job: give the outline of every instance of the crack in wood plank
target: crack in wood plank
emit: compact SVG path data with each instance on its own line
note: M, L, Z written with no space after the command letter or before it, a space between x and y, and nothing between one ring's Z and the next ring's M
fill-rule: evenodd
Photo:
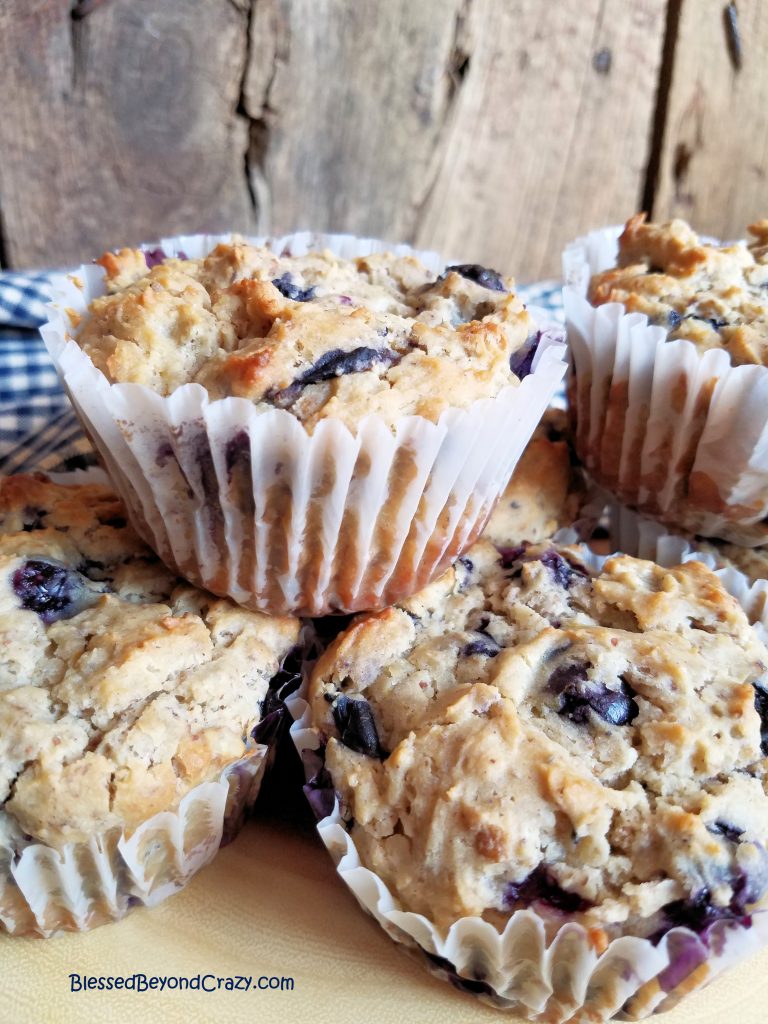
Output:
M652 217L654 211L660 167L665 135L678 38L680 18L683 0L668 0L661 66L657 85L653 119L649 141L648 156L640 200L641 208Z

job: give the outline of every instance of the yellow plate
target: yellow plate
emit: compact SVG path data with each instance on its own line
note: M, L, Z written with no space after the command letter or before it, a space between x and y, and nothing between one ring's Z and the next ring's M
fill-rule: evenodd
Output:
M0 936L0 1023L9 1024L128 1024L148 1022L167 1024L261 1024L265 1022L327 1024L517 1024L519 1018L486 1007L437 980L397 948L356 903L336 877L330 860L310 827L273 819L250 824L184 891L153 910L136 909L124 921L83 934L61 936L47 941ZM768 949L688 999L684 1005L657 1019L662 1024L764 1024L768 1019ZM134 975L292 976L294 991L70 991L69 974L96 976Z

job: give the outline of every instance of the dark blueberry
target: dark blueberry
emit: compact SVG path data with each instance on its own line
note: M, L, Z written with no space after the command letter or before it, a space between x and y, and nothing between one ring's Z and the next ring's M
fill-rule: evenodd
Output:
M580 566L575 566L564 559L560 554L553 550L550 550L543 553L538 560L549 569L553 576L556 583L565 589L569 589L575 576L586 576L586 570Z
M107 519L100 519L99 521L101 525L110 527L116 529L125 529L127 525L127 522L125 518L121 516L115 516Z
M33 507L25 507L23 514L24 521L23 528L23 532L31 532L45 528L45 524L44 520L47 514L47 510Z
M340 734L341 740L348 748L371 757L383 758L385 756L380 745L376 726L372 711L368 702L362 699L353 699L341 694L334 700L332 710L333 717Z
M324 353L317 362L302 374L290 386L278 391L271 391L267 397L277 405L289 404L296 400L304 387L345 375L367 371L379 363L389 367L398 362L401 357L389 349L376 349L368 347L360 347L349 352L334 350Z
M470 574L474 569L474 564L468 557L462 557L457 560L465 569Z
M502 568L507 569L511 568L524 556L526 549L526 544L512 547L497 547L500 556L499 561L501 562Z
M708 831L715 835L720 835L732 842L738 843L745 830L739 828L721 820L719 820L711 824L706 826Z
M12 586L23 607L37 613L43 622L47 624L74 616L90 603L89 599L92 593L87 586L87 580L79 572L42 560L29 560L13 573Z
M612 53L610 49L605 47L593 53L592 64L595 71L600 74L606 75L610 73L612 62Z
M244 430L240 430L230 438L225 447L225 463L229 482L231 482L232 474L235 468L239 464L249 464L251 455L250 440L248 433Z
M768 756L768 691L761 686L755 684L755 691L754 704L761 721L761 750L764 755Z
M512 354L510 358L510 368L515 375L520 379L526 378L532 371L532 365L541 337L541 331L535 334L530 336L522 347Z
M549 677L547 684L548 691L559 696L563 694L567 689L586 682L588 675L588 665L584 663L572 663L558 666Z
M332 780L324 764L324 747L314 751L306 749L301 753L307 782L303 787L304 792L317 820L321 820L332 813L335 800L335 793Z
M679 326L683 320L683 316L672 308L667 315L667 322L669 327L673 330Z
M587 679L587 667L583 664L572 664L558 667L549 678L547 688L561 698L558 713L579 724L589 721L590 712L594 712L605 721L612 725L621 726L630 724L639 715L639 708L634 698L636 692L622 679L618 690L609 688L605 684Z
M556 909L566 913L584 912L593 905L577 893L567 891L562 888L542 862L521 882L508 883L505 889L504 902L511 909L518 903L528 906L536 901L541 901Z
M461 657L468 657L474 655L479 655L490 658L494 658L500 653L501 648L491 635L481 629L476 631L478 638L470 642L461 650Z
M476 283L487 289L502 292L507 290L500 274L495 270L475 264L465 264L461 265L453 265L446 268L446 273L452 271L458 273L463 277Z
M285 727L290 725L290 715L284 701L298 689L301 683L301 667L302 661L299 651L297 647L286 656L281 668L271 679L267 693L261 703L261 718L252 731L252 737L257 743L272 744L281 736Z
M146 262L147 268L150 269L159 264L167 258L165 251L160 247L149 250L144 250L144 254Z
M304 289L295 284L290 273L285 273L279 278L273 279L272 284L287 298L293 301L304 302L314 299L316 291L314 286Z
M398 362L400 357L390 349L376 349L368 347L360 347L349 352L345 352L341 350L332 350L323 354L312 367L303 373L298 379L298 383L304 386L328 380L340 376L367 371L375 365L380 363L390 367Z
M669 927L686 927L697 933L702 932L718 920L734 920L748 928L751 921L750 915L745 914L743 905L736 894L728 907L716 906L712 904L709 889L703 888L692 899L675 901L663 907L663 912Z

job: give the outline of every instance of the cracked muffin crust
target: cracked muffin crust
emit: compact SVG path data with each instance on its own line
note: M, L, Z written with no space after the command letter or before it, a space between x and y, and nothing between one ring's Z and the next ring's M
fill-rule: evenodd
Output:
M501 544L518 543L524 540L536 542L545 540L562 528L572 526L586 497L585 481L573 451L567 420L567 412L551 407L546 412L524 452L482 535L484 539Z
M669 569L632 557L612 557L597 575L582 566L574 549L523 545L507 549L481 540L453 569L413 598L376 615L360 616L330 647L315 667L310 686L311 717L325 744L325 766L362 863L380 876L406 910L422 913L443 930L460 917L478 915L499 927L519 908L532 906L541 914L551 935L568 919L587 926L598 950L621 933L654 938L680 924L702 933L722 919L748 925L751 908L768 892L766 761L768 749L768 690L763 689L768 652L715 575L696 562Z
M175 809L183 796L201 782L217 779L225 768L242 757L272 679L299 637L299 620L253 613L178 581L135 536L116 497L103 485L56 485L42 476L16 476L0 482L0 846L25 845L31 838L55 847L119 827L128 832L159 811Z
M476 264L450 267L436 279L416 258L377 254L346 261L326 251L293 258L237 240L220 244L203 259L180 259L128 249L104 255L99 261L105 269L107 294L93 301L76 340L109 381L141 383L165 396L189 381L201 384L213 398L240 396L263 408L287 408L311 432L320 420L334 416L353 429L364 416L375 412L391 426L404 416L418 414L435 422L447 407L465 408L479 398L494 396L530 370L530 350L535 342L532 321L514 292L512 281Z
M645 314L651 322L667 328L669 340L680 338L689 340L701 350L723 348L730 354L733 365L749 364L768 365L768 219L748 226L751 242L720 246L705 243L682 219L662 224L646 223L645 213L630 218L620 238L617 267L592 276L588 297L594 306L609 302L621 302L628 311Z

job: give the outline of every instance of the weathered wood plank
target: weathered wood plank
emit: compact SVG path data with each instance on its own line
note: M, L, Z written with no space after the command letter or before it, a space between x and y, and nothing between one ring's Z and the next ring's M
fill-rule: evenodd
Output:
M471 259L485 258L527 279L559 272L559 256L563 243L587 229L624 219L638 204L654 110L655 90L663 40L665 9L664 0L643 0L630 5L617 0L595 0L547 5L528 0L509 3L489 1L472 5L467 46L473 56L456 115L445 138L441 166L418 226L417 238Z
M729 43L723 4L720 0L683 0L680 18L654 211L655 218L683 216L700 230L724 238L742 237L746 224L768 214L768 7L763 0L738 0L737 7L741 50L740 65Z
M489 262L524 279L557 273L561 244L588 227L623 218L636 209L642 189L667 0L573 0L555 5L530 0L394 0L376 4L350 0L207 0L181 5L168 0L106 0L82 21L72 22L65 0L39 0L25 8L0 0L0 85L15 119L0 124L0 199L8 256L16 265L71 261L111 245L172 232L230 227L281 231L301 227L350 231L434 246L462 259Z
M584 229L627 217L638 205L649 141L664 28L666 0L646 0L628 5L619 0L591 0L553 5L530 0L457 0L417 3L395 0L375 6L344 0L317 4L309 0L257 0L253 30L260 43L272 39L272 74L264 75L264 51L251 72L246 93L249 112L265 125L255 163L259 194L268 197L270 225L280 230L304 224L412 240L470 260L486 260L527 279L558 272L561 245Z
M0 121L0 199L7 261L16 266L68 264L97 255L103 248L187 229L214 230L236 223L252 227L253 211L244 169L248 122L236 113L246 57L247 11L226 0L198 0L180 5L171 0L107 0L79 21L72 19L67 0L0 0L0 78L5 114Z

